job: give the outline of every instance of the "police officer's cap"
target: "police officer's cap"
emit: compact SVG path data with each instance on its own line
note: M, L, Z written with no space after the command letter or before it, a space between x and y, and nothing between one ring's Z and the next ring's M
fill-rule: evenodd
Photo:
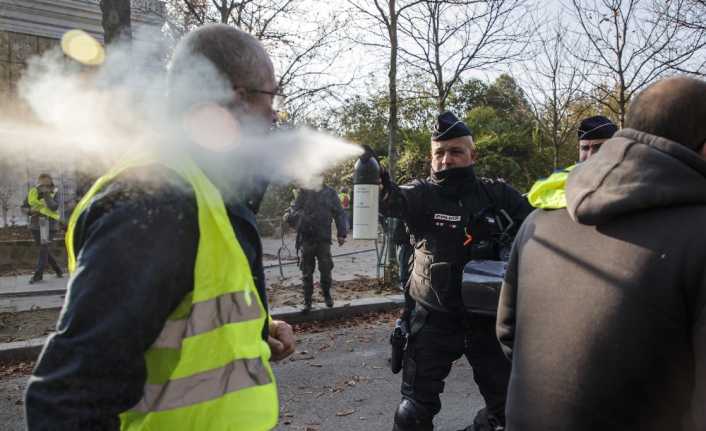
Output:
M604 116L596 116L590 117L581 121L578 131L578 136L579 140L585 140L606 139L611 138L618 129L616 125Z
M447 111L437 116L437 121L432 131L432 140L437 141L444 141L464 136L471 136L471 131L465 123L457 118L453 113Z

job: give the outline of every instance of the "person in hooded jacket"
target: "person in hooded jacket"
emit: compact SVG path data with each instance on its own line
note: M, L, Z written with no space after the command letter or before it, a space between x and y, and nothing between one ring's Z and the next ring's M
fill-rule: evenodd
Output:
M686 77L675 77L654 83L635 98L627 111L625 126L592 157L574 168L568 178L566 189L567 209L534 211L519 230L511 255L497 315L497 335L512 363L506 413L506 429L528 431L583 430L706 430L706 268L706 146L706 82Z
M450 112L445 112L438 117L431 144L431 176L425 180L416 180L400 187L391 182L388 172L382 171L381 211L385 216L401 218L407 226L414 242L414 261L405 297L411 301L406 319L409 323L410 337L403 357L402 398L394 417L394 431L433 431L433 418L441 409L440 394L454 361L465 355L473 369L474 377L487 406L479 411L468 430L499 430L503 429L506 391L510 365L503 355L494 333L494 318L467 313L461 294L462 279L465 264L474 259L501 259L503 244L509 245L515 232L531 209L527 201L514 189L504 182L476 177L473 167L477 155L470 129ZM500 227L501 223L509 228L505 232Z

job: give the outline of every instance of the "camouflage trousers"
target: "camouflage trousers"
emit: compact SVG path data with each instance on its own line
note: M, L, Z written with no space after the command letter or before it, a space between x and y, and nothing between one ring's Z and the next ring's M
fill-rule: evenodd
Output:
M302 272L302 281L305 298L311 298L313 291L313 276L317 260L318 262L320 277L320 286L325 296L328 296L332 283L332 270L334 266L331 254L331 244L327 241L308 241L304 240L301 245L301 251L300 268Z

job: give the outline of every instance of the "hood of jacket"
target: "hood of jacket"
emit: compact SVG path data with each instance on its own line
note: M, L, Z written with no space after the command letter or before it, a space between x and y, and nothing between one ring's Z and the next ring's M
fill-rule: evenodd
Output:
M573 220L586 225L598 225L620 216L637 211L676 206L706 204L706 161L696 152L673 141L631 129L623 129L617 133L601 147L601 151L576 167L569 175L566 186L567 209Z

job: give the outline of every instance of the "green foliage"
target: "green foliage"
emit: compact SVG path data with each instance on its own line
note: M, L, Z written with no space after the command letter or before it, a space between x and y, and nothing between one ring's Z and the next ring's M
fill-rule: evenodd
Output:
M501 75L495 81L488 83L477 79L473 79L460 83L448 99L449 109L466 121L472 131L477 149L476 171L478 175L493 178L501 178L523 192L528 190L536 179L552 172L552 148L537 127L522 89L510 75ZM416 178L428 177L430 168L430 127L437 116L435 100L429 98L413 97L399 100L399 125L395 179L399 183L404 183ZM329 114L319 125L353 142L370 145L375 151L383 166L387 166L388 119L389 101L385 91L366 97L354 97L339 109ZM325 182L339 191L341 187L352 187L354 159L331 168L325 175Z

